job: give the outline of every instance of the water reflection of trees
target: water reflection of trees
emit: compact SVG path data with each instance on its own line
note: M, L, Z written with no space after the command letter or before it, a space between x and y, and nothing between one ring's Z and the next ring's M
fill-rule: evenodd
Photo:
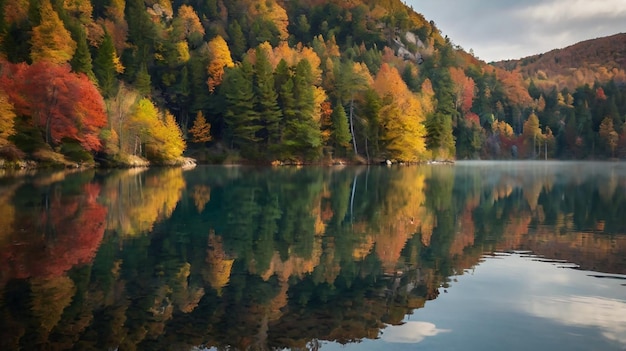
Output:
M107 218L107 229L113 231L124 237L144 234L152 230L155 223L169 218L180 200L185 184L182 174L182 170L178 168L169 168L151 169L137 168L126 170L114 170L103 176L103 191L102 202L109 210Z
M201 167L186 173L172 169L75 175L72 182L44 182L39 186L6 187L0 194L13 207L11 219L2 219L0 228L18 228L22 222L41 229L25 239L36 244L26 251L13 244L16 233L2 236L0 252L5 267L40 253L43 239L52 254L43 254L46 263L61 268L7 276L3 268L2 316L10 327L0 332L3 349L72 348L84 350L108 348L131 350L188 349L194 345L251 349L314 348L319 340L351 341L376 337L385 324L399 324L405 316L438 296L440 286L448 286L449 277L477 264L484 252L493 250L528 249L550 257L568 259L604 272L626 273L626 218L626 181L618 170L585 177L582 172L513 169L503 172L444 166L392 168L290 168L270 169ZM80 230L88 231L93 241L83 248L65 238L80 238ZM79 256L60 264L61 248ZM41 203L24 203L18 199L42 198ZM30 218L22 209L36 207ZM607 177L598 187L594 177Z

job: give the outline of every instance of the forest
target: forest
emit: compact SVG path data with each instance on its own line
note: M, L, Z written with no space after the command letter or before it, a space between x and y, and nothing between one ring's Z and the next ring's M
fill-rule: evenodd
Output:
M364 163L468 159L609 159L626 157L626 82L619 40L597 40L571 49L514 62L488 64L462 49L414 9L397 0L316 1L248 0L0 0L0 163L6 166L17 160L34 160L42 164L96 164L106 166L177 163L183 155L211 163L297 163L340 162ZM603 61L563 59L581 54L607 58ZM563 78L574 68L576 80Z

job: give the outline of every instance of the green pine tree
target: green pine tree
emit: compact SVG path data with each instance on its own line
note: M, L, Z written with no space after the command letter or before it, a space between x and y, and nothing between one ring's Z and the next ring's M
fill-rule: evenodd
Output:
M349 130L348 119L344 109L342 105L339 104L333 108L332 118L331 133L331 139L334 145L337 154L345 154L346 149L350 147L351 136Z
M240 25L238 21L234 20L233 22L229 24L228 29L229 40L228 42L231 53L234 59L241 59L246 51L247 46L247 42Z
M377 156L379 152L380 130L380 111L382 107L382 100L374 90L370 88L364 92L364 104L361 110L362 117L366 120L365 143L365 151L368 158L372 156Z
M261 127L258 114L254 108L254 104L255 96L253 86L253 70L251 65L246 61L240 65L233 68L227 69L221 89L226 103L224 117L227 130L227 137L230 141L231 147L241 149L243 157L249 155L254 151L254 147L258 140L256 134Z
M256 109L260 116L263 128L260 132L260 136L266 145L272 145L280 142L280 121L282 117L282 113L278 105L278 95L275 89L275 85L272 67L266 52L260 46L256 50L255 81L255 87L257 108Z
M149 73L145 64L141 64L137 73L134 83L135 87L139 93L145 96L149 95L151 90L151 78Z
M116 87L116 74L114 58L115 58L115 50L111 36L107 33L105 33L103 41L98 49L94 62L94 74L98 81L103 96L108 98L114 95Z
M312 71L310 63L305 58L297 64L293 78L293 98L295 102L293 115L284 111L286 127L283 142L288 148L292 156L302 157L305 159L313 159L319 156L321 149L321 132L319 127L313 119L314 105L314 91ZM283 88L283 95L288 96L288 92L284 91L287 84Z
M432 75L431 79L435 93L435 99L437 103L434 113L430 114L426 120L427 138L427 146L433 153L433 158L453 159L456 152L452 124L452 120L457 118L457 112L454 105L454 84L450 76L449 67L454 64L454 55L450 43L447 42L441 45L436 45L437 49L437 54L430 60L437 60L437 64L428 68Z
M71 67L74 72L84 73L92 79L95 80L94 73L92 69L92 60L87 43L86 35L84 27L81 25L74 25L70 27L70 29L73 37L77 44L76 50L70 62Z

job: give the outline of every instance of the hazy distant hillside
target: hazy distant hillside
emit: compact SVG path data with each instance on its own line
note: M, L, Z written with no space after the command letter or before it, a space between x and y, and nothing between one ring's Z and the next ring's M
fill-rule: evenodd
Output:
M611 36L584 41L562 49L556 49L549 52L520 59L495 62L495 66L511 70L519 69L524 77L533 79L537 87L545 89L556 86L560 89L566 87L570 90L585 84L593 85L595 81L606 82L613 79L617 82L626 82L626 33L621 33Z

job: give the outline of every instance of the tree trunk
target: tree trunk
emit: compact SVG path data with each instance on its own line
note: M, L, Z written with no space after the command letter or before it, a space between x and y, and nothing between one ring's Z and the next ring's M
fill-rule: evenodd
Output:
M365 149L367 160L368 166L370 163L370 157L368 147L368 138L366 135L365 140Z
M354 95L353 93L351 98L350 105L350 114L349 112L350 127L355 155L358 155L358 153L355 135L354 130L354 123L353 119L354 111Z
M56 104L56 101L57 89L56 85L53 85L51 99L46 118L45 135L45 140L48 145L52 145L50 143L52 138L51 135L51 121L52 117L51 113L52 109Z

